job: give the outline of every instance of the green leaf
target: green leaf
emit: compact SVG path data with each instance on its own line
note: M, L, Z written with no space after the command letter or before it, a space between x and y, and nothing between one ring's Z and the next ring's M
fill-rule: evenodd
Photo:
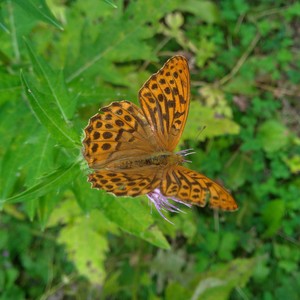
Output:
M220 245L219 246L218 251L218 255L220 259L225 260L231 260L233 257L233 253L231 253L235 250L236 246L238 240L236 234L231 233L229 232L225 232L221 237Z
M0 198L0 202L10 196L13 192L16 184L23 172L24 167L27 163L27 158L29 161L31 157L36 158L36 153L32 153L32 147L29 138L35 134L39 135L39 131L37 122L33 122L32 123L30 113L26 110L29 109L20 103L17 109L10 103L6 104L0 110L0 132L1 138L0 151L2 155L0 157ZM12 118L12 114L17 117Z
M288 144L289 137L289 133L286 127L281 123L275 120L269 120L265 122L258 128L257 138L260 143L265 151L268 152L273 152L278 151L283 148Z
M67 82L71 82L82 77L85 73L85 79L92 74L97 74L98 69L102 68L102 63L107 61L120 62L124 62L136 59L147 59L154 58L151 49L144 41L147 37L152 37L157 31L155 26L145 26L145 24L155 24L163 17L165 13L173 10L180 1L169 0L162 2L158 0L151 1L138 1L130 2L125 13L121 17L116 14L112 17L105 19L101 25L101 30L95 40L91 48L91 41L84 40L81 46L81 50L76 60L69 64L67 71ZM88 42L88 47L84 44Z
M198 103L194 101L190 105L189 115L182 139L190 139L195 140L199 133L201 129L205 128L199 136L199 140L205 140L206 138L210 138L227 134L239 134L240 128L238 124L228 118L216 116L214 109L207 107L203 107Z
M70 224L61 230L58 239L59 243L65 244L69 259L73 261L80 274L88 278L90 282L96 285L102 284L106 274L104 266L104 262L108 251L108 244L106 238L93 229L89 224L87 218L77 219L76 224Z
M211 41L204 37L200 38L199 38L197 45L196 58L196 64L201 68L203 68L206 63L212 58L215 56L216 49L215 44Z
M241 94L244 96L253 96L257 94L257 91L255 87L255 78L250 79L246 76L241 76L243 75L239 74L237 76L233 78L224 85L224 91L229 93L236 94ZM244 97L246 102L247 100L248 99Z
M151 209L148 205L144 205L143 200L144 197L135 198L127 197L116 197L104 191L92 189L83 176L79 176L80 180L75 182L80 188L74 190L78 204L87 212L94 208L100 209L101 212L105 215L107 219L116 224L119 228L128 233L143 239L156 246L165 249L169 249L169 245L165 237L156 225L154 225L154 219L151 213ZM161 217L157 216L158 220L161 221Z
M103 213L112 221L119 225L121 229L125 231L141 238L158 247L165 249L169 249L169 245L166 239L161 232L157 227L153 225L153 221L152 217L150 213L150 208L143 205L140 198L119 198L108 196L106 203L103 208Z
M81 145L79 138L70 126L62 116L59 111L58 106L54 105L50 97L50 95L46 95L40 92L33 86L21 71L21 79L24 86L25 91L29 101L34 112L39 121L45 126L54 139L58 140L60 143L66 147L71 148Z
M37 55L29 42L24 39L25 44L29 54L34 71L40 81L40 88L42 88L42 92L49 95L52 100L48 99L48 103L54 105L57 109L63 120L67 123L69 119L73 117L75 112L76 104L76 100L71 98L68 92L64 81L63 72L54 72L48 64L42 58Z
M53 25L57 28L63 31L63 27L61 25L55 18L49 9L49 8L46 3L45 0L25 0L27 1L21 0L10 0L15 3L21 7L29 14L33 17L34 17L38 20L41 20L49 24Z
M104 264L106 258L106 254L108 250L108 243L105 234L108 232L116 234L119 232L117 226L106 218L99 210L94 210L89 213L84 215L78 205L71 198L55 208L48 222L47 227L52 227L63 224L64 226L59 234L58 241L66 246L69 258L69 259L73 261L79 273L88 278L91 283L98 285L102 283L106 275Z
M55 189L61 188L64 184L68 183L78 176L78 172L80 171L78 167L78 163L76 162L66 167L62 167L58 169L52 173L41 178L39 182L33 186L32 186L23 192L9 198L0 201L0 206L7 202L10 203L14 203L28 200L42 196L51 191Z
M191 291L180 284L176 282L172 282L168 284L165 294L166 294L164 299L169 300L178 300L187 299L190 297L191 293Z
M230 292L237 286L242 287L247 283L250 277L253 273L256 263L260 259L236 259L225 265L219 268L215 271L210 271L200 277L202 277L200 281L194 290L191 300L195 300L199 299L204 300L225 300L229 299Z
M108 0L103 0L114 8L118 8L117 5L116 5L110 1Z
M270 202L265 205L262 211L262 217L264 224L268 227L265 231L263 236L266 237L271 237L275 235L281 226L282 220L284 216L285 212L285 202L286 201L278 199L280 200L274 200Z
M289 158L284 158L284 160L286 164L289 168L292 173L296 174L300 172L300 155L294 155L293 157Z
M225 166L227 176L226 178L226 182L231 189L236 190L236 189L244 184L248 177L248 175L249 169L252 163L251 159L246 155L244 154L238 154L238 155L234 157L229 166Z
M6 102L10 101L18 97L22 88L19 76L8 74L1 72L0 81L0 94L1 92L0 105L1 105Z
M184 11L188 12L195 15L201 20L210 24L218 23L221 21L218 6L212 1L205 1L189 0L187 1L181 2L179 8Z

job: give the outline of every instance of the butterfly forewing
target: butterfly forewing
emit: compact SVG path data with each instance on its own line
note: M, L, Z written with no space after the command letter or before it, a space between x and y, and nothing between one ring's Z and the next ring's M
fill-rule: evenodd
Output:
M216 208L224 210L232 211L237 209L237 205L232 197L225 189L215 182L203 175L192 170L188 169L183 166L174 166L169 168L165 169L161 183L161 190L162 194L168 197L173 197L179 200L191 203L200 206L205 206L208 201L211 208Z
M173 151L178 143L184 128L188 114L190 98L190 78L187 60L181 56L175 56L167 61L163 67L158 72L151 76L147 82L143 86L139 92L139 100L144 114L156 136L157 144L164 150Z
M127 101L121 101L119 102L114 102L108 106L102 108L99 113L92 117L88 125L85 129L85 138L83 142L84 146L84 157L88 162L90 167L94 169L99 169L105 167L109 162L122 159L127 159L131 157L136 157L152 153L157 150L156 141L149 125L140 108L133 104Z

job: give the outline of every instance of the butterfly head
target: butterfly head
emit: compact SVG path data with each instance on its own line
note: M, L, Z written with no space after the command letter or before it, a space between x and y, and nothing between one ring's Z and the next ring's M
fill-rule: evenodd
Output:
M196 153L192 150L194 149L184 149L186 150L182 150L176 153L176 155L181 157L181 163L186 162L191 162L190 160L186 160L185 157L187 156Z

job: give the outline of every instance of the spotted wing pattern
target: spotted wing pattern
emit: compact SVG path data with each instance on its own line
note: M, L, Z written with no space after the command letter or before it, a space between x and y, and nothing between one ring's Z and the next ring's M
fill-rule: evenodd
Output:
M155 190L159 190L163 196L202 206L209 202L210 207L226 210L236 210L237 206L234 200L228 192L218 184L203 175L179 165L182 160L178 159L178 155L172 153L178 143L184 128L188 114L190 98L190 81L188 64L185 58L181 56L174 56L156 73L144 84L139 93L140 108L128 101L113 102L108 106L102 108L99 113L91 118L88 125L85 129L85 137L83 141L84 149L84 156L93 172L88 176L93 188L101 189L119 196L135 196L149 194ZM157 204L158 207L166 207L165 204ZM161 160L156 159L160 156Z
M157 151L158 147L152 131L140 108L128 101L112 102L110 105L102 108L99 113L91 118L88 125L85 129L85 138L83 142L84 148L84 156L91 168L96 169L100 169L106 166L114 160L127 159L153 153L153 152Z
M145 169L141 168L137 173L137 171L127 170L123 172L118 172L104 169L95 171L94 173L89 174L88 181L92 183L92 188L102 189L108 192L112 193L117 196L131 196L133 197L146 194L154 190L159 184L161 180L161 171L158 170L157 167L148 167Z
M237 209L237 204L229 193L225 189L215 182L203 175L192 170L188 169L183 166L174 166L169 168L165 169L161 183L161 191L164 196L173 197L182 201L204 207L208 201L209 202L210 207L224 210L233 211Z
M182 56L174 56L166 62L164 66L156 73L152 75L139 91L139 100L144 114L156 137L158 145L162 145L163 150L173 151L178 143L184 128L189 110L190 94L190 78L187 60Z

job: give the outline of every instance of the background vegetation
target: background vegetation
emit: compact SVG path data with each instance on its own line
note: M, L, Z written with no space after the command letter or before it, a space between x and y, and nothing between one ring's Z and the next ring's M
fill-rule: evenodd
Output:
M0 5L0 108L0 299L227 299L300 299L300 234L300 155L299 96L300 66L300 5L298 1L250 1L242 0L202 1L194 0L136 1L62 0L1 0ZM180 149L192 148L196 150L190 167L220 181L231 190L240 207L235 213L215 213L207 208L184 209L186 214L168 215L175 225L169 224L149 208L146 198L116 198L100 191L92 190L86 180L88 170L81 154L83 129L98 109L114 100L128 99L138 104L137 93L142 83L168 59L175 54L184 54L190 61L192 81L192 107Z

